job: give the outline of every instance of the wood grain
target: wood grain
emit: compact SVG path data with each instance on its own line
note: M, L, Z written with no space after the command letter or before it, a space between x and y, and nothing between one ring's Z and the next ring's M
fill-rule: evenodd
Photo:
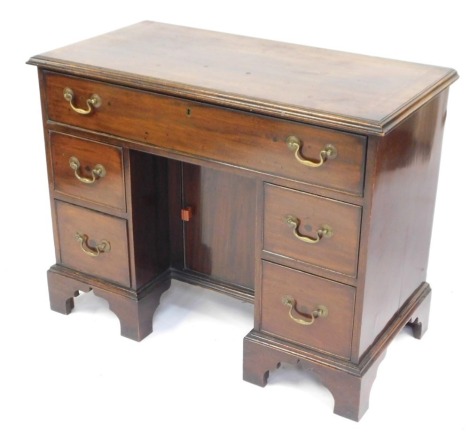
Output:
M262 266L263 274L261 297L262 308L260 330L281 338L310 348L328 352L348 359L351 352L351 345L355 289L351 287L267 262L263 262ZM307 326L299 324L289 317L289 308L283 302L283 297L290 296L296 300L297 305L293 316L307 321L311 319L296 315L295 311L310 316L319 304L328 308L328 315L324 318L317 318L312 325Z
M184 223L185 231L185 268L204 274L231 284L239 285L246 288L254 289L254 281L255 257L254 253L256 200L256 180L243 178L233 174L228 174L205 168L196 167L191 165L183 165L183 205L193 207L193 218L188 222Z
M53 173L53 182L55 191L64 194L73 196L81 200L85 199L98 204L117 208L126 211L126 203L124 182L122 153L121 149L110 145L85 140L72 136L51 132L49 143L51 149ZM72 156L77 158L80 163L79 175L89 179L93 177L91 171L97 164L101 164L106 170L106 175L102 178L97 178L93 184L82 183L75 175L69 164L69 160Z
M364 214L366 221L363 226L363 258L360 273L363 303L358 304L356 317L358 330L355 341L355 352L358 359L367 350L369 346L411 295L426 279L441 150L443 131L446 114L447 90L431 101L385 138L371 138L369 145L371 157L375 157L370 176L371 191L367 201L368 205Z
M133 279L133 287L138 290L170 268L170 252L168 190L168 161L160 157L144 154L138 151L128 150L128 162L127 176L129 199L128 208L131 214L128 223L129 232L131 268L134 274Z
M49 120L142 142L161 148L181 153L185 156L194 156L243 168L285 177L290 179L354 194L362 195L366 140L364 136L342 133L309 125L289 122L211 106L191 101L173 98L76 78L48 73L45 77L47 96L47 116ZM323 166L314 169L299 163L287 146L286 139L292 135L299 137L303 143L302 154L310 160L318 160L322 149L328 144L334 144L338 151L336 159L328 160ZM102 98L102 105L91 114L84 116L73 111L63 96L64 87L71 87L76 95L75 105L85 107L86 99L96 93Z
M127 222L121 219L102 214L98 212L61 202L56 200L56 209L58 229L58 236L60 244L60 263L68 267L107 279L125 286L130 286L130 280L127 233ZM109 241L111 248L109 252L103 253L96 257L91 256L82 251L81 244L74 238L77 232L89 236L88 245L95 248L103 239Z
M29 62L47 68L105 79L114 82L154 90L281 117L288 117L340 128L381 133L389 131L414 110L457 79L457 73L451 69L385 59L194 29L147 21L72 45L33 57Z
M269 253L277 254L294 260L298 260L333 271L339 272L351 277L356 278L359 246L359 239L361 223L361 207L317 196L272 185L266 184L265 189L264 214L264 258L269 258ZM313 238L318 238L318 230L327 224L332 230L332 237L324 237L314 244L305 243L294 236L293 228L286 223L287 216L294 216L299 219L298 233Z
M146 22L142 23L30 59L30 63L39 66L39 72L57 263L48 271L51 308L69 314L78 289L95 289L119 316L123 335L139 340L152 330L152 316L162 292L169 287L171 277L209 287L246 300L255 300L254 328L245 339L244 378L265 386L269 372L284 360L313 371L335 397L335 413L357 421L367 409L371 386L387 347L403 326L410 324L417 338L427 329L431 287L425 282L448 88L458 75L453 70ZM67 157L73 153L83 160L85 174L94 164L108 159L109 175L92 189L77 186L67 166ZM315 161L326 144L334 144L339 155L316 168L305 166L286 145L287 136L300 137L303 157ZM87 233L92 248L103 238L111 242L111 252L93 258L84 253L75 239L75 232ZM300 241L286 221L287 214L299 218L298 233L316 238L317 230L327 224L334 233L313 246ZM73 88L75 107L86 108L90 96L98 93L103 103L88 115L78 115L64 98L64 87ZM306 324L320 304L328 309L328 315ZM182 222L181 208L191 208L193 215ZM285 303L289 295L292 309Z

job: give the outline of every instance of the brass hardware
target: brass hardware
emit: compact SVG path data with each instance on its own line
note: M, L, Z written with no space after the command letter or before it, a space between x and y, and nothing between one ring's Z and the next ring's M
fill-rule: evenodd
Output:
M317 230L317 237L311 237L304 235L300 234L298 230L300 225L300 220L296 217L292 215L288 215L286 218L286 222L289 226L293 228L293 233L296 238L306 243L312 244L316 244L323 238L329 238L333 235L333 231L331 227L327 225L322 225L320 229Z
M84 176L79 175L80 167L80 162L77 157L72 156L69 160L70 167L74 172L76 178L83 183L88 184L93 184L98 178L102 178L106 175L106 171L103 165L98 164L93 168L91 172L92 178L82 177Z
M301 325L307 326L313 324L317 318L326 318L328 315L328 308L323 305L318 305L314 311L310 314L300 313L296 308L296 300L291 296L285 296L281 299L283 304L289 307L289 316L292 320ZM300 316L304 318L293 317L293 310Z
M189 222L191 219L193 215L193 211L192 207L181 208L181 217L182 221Z
M96 94L91 95L86 101L87 109L83 109L75 107L73 103L74 97L74 93L72 89L67 86L63 91L63 95L65 100L69 103L71 108L77 113L83 115L87 115L92 112L94 108L100 107L101 103L101 97Z
M294 152L296 160L300 163L306 166L311 167L319 167L323 165L328 159L333 159L337 157L337 151L335 146L331 144L327 144L320 152L320 159L317 161L309 160L302 156L301 151L302 145L302 141L298 137L294 136L289 136L286 140L287 145L289 149Z
M97 246L93 248L88 245L88 236L85 234L81 234L77 231L74 238L81 244L81 248L83 252L92 257L97 257L101 254L110 252L111 248L109 241L103 239Z

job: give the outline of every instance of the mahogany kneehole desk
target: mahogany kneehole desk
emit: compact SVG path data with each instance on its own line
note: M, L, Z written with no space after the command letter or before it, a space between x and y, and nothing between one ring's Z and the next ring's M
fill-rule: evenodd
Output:
M57 263L48 272L51 309L70 314L79 291L92 291L106 299L120 320L122 335L139 341L152 331L152 318L162 293L169 288L172 278L208 287L254 303L254 328L244 339L243 379L264 387L270 372L282 362L298 363L312 372L330 389L335 400L334 412L357 421L367 409L370 389L388 344L404 325L411 324L418 339L427 328L431 287L425 282L448 88L458 75L451 69L414 64L148 22L142 23L32 58L29 63L38 65Z

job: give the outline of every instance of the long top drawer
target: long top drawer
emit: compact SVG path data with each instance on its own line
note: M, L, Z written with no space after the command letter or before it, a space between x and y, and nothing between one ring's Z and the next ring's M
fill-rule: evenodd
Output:
M47 111L47 116L50 120L149 144L183 154L195 156L285 178L356 195L362 195L366 137L244 112L226 109L196 102L74 77L47 72L45 76ZM94 107L90 100L99 95L99 106ZM80 114L77 110L89 111L89 114ZM68 89L67 99L63 96Z

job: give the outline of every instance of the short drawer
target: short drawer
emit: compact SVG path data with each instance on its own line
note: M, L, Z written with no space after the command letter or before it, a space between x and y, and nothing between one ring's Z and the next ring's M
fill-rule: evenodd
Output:
M327 352L345 358L350 358L351 348L355 291L353 287L331 281L299 271L263 261L261 301L261 319L260 330L285 340L311 348Z
M122 210L126 209L122 153L120 148L67 135L51 132L50 141L53 175L53 182L55 191L104 205Z
M263 246L264 251L287 257L353 277L357 275L357 269L362 207L277 186L266 184L264 194L264 213Z
M246 112L231 110L187 100L52 73L45 73L45 84L47 107L47 117L51 120L150 144L177 153L229 164L248 169L352 194L362 195L366 137L258 115ZM99 96L99 106L90 105L94 95ZM67 95L69 100L64 99L64 89L72 90ZM75 110L84 110L90 114L80 114Z
M73 269L130 287L129 258L127 231L127 224L125 220L59 201L56 201L56 207L58 238L60 249L60 263Z

